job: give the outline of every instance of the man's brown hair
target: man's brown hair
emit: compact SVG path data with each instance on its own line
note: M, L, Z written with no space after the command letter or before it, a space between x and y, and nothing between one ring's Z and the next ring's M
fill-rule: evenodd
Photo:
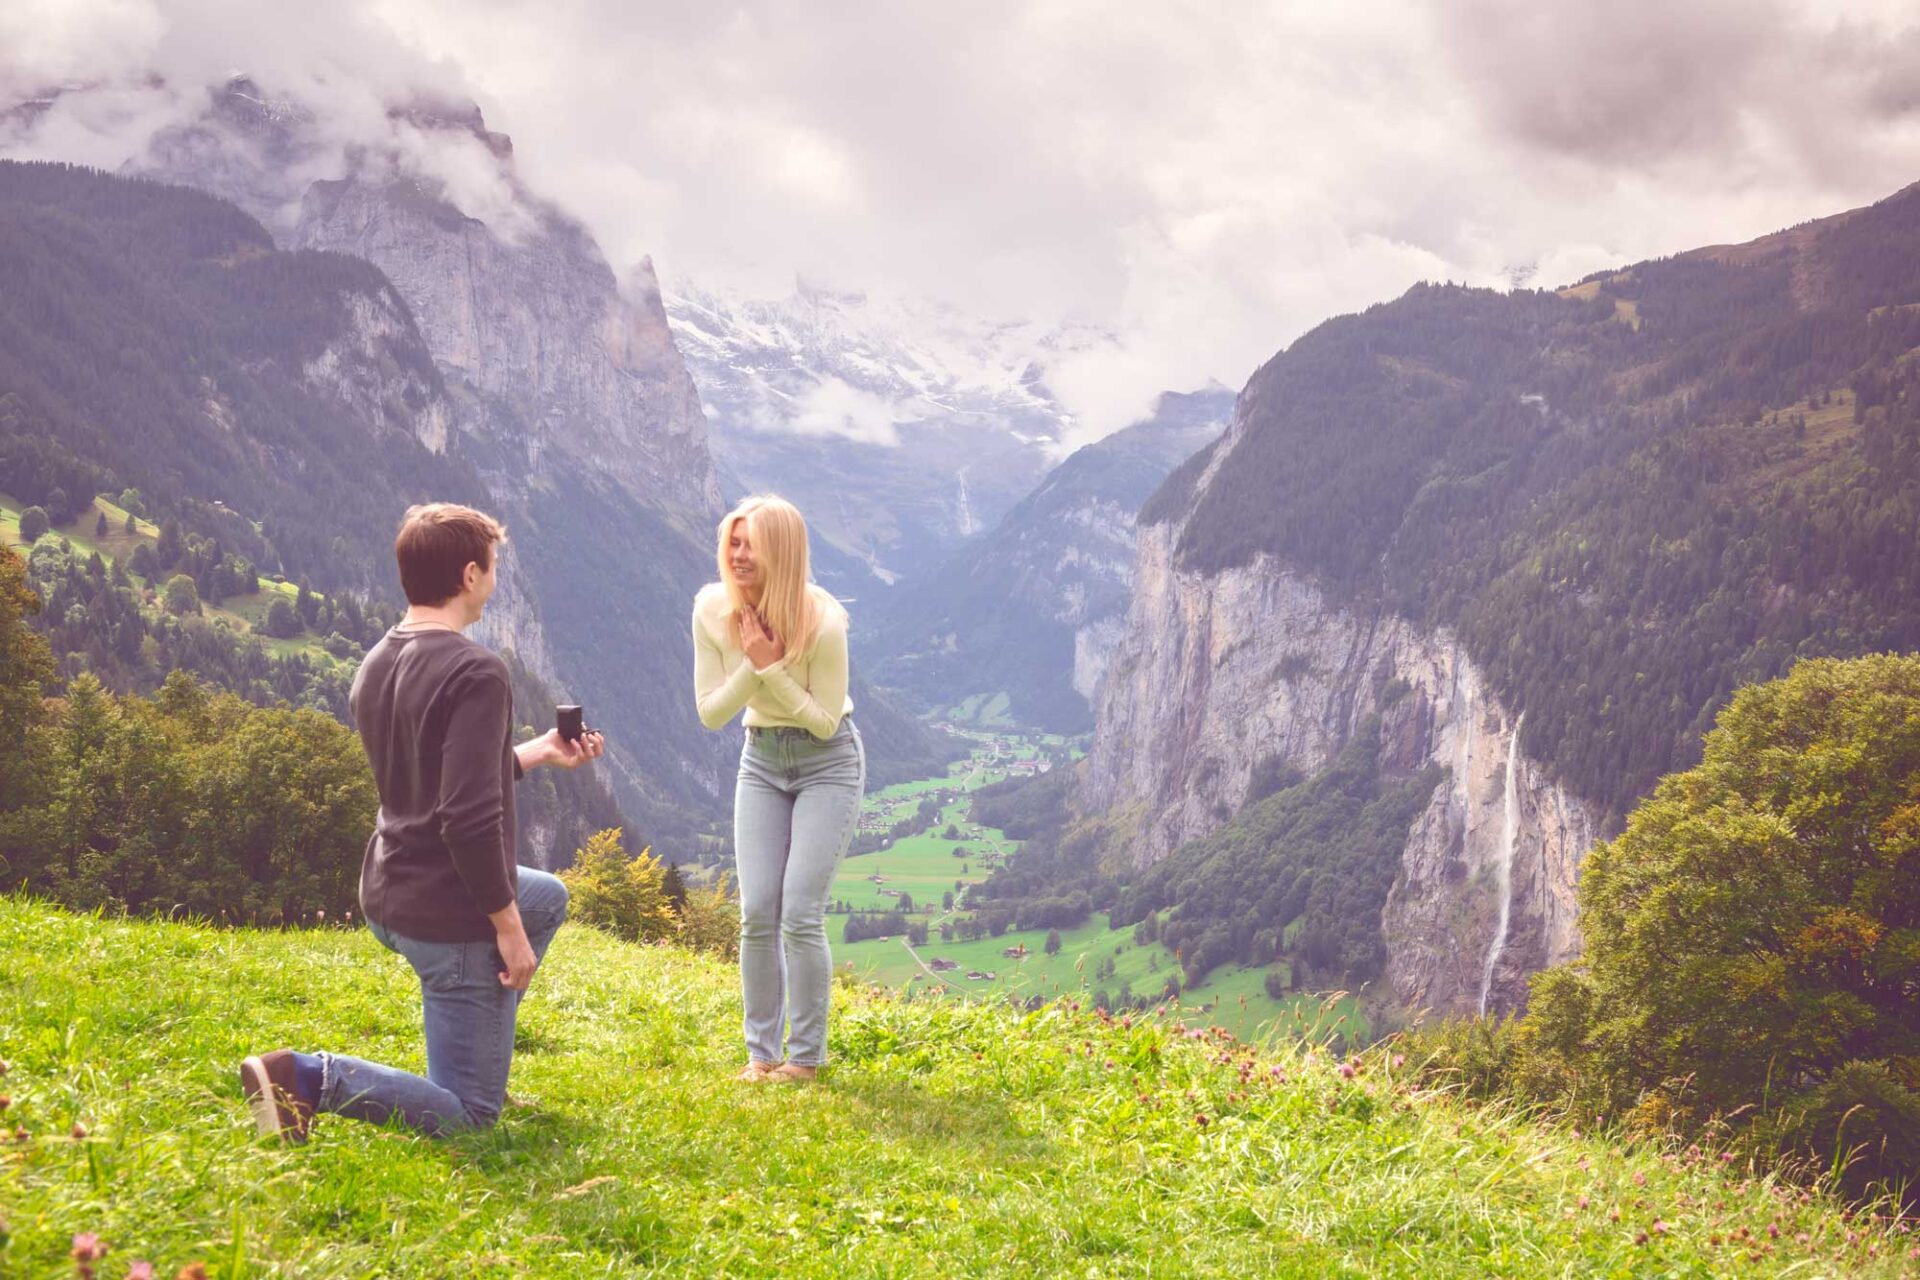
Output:
M464 586L464 570L469 563L477 563L484 570L492 566L494 543L506 541L506 527L492 517L468 507L443 502L412 506L403 517L394 546L404 593L411 605L438 606L457 596Z

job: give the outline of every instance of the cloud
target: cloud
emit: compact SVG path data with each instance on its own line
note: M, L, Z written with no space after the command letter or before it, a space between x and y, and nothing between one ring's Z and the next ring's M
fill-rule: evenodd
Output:
M114 84L128 135L195 107L190 92L240 66L289 95L324 104L343 137L378 126L384 103L412 91L475 96L493 128L513 133L521 177L583 218L618 269L650 252L666 272L761 296L783 296L797 272L835 287L930 295L990 317L1098 323L1117 337L1065 355L1047 374L1090 438L1137 416L1161 389L1241 383L1253 368L1321 319L1395 296L1419 279L1552 285L1634 259L1743 238L1872 200L1920 176L1920 29L1904 0L1859 0L1840 9L1811 0L1446 0L1378 0L1346 6L1207 0L1118 5L1082 0L852 0L831 6L752 0L716 7L609 0L351 0L330 7L215 0L63 0L57 8L6 6L0 22L0 87L21 91L72 79ZM59 121L58 145L100 163L114 132L73 112ZM885 412L826 398L816 422L880 435ZM487 200L486 172L435 151L430 160L473 201ZM150 69L166 76L166 93L138 87Z
M815 436L838 436L861 443L891 447L901 443L897 425L902 419L900 408L888 400L829 376L822 381L811 385L778 418L770 414L764 425L769 429Z

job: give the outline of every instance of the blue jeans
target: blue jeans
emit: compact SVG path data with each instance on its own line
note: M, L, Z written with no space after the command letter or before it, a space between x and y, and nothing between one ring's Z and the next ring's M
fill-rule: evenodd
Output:
M741 759L736 792L734 838L742 920L740 956L746 1048L754 1061L817 1066L824 1063L832 962L825 929L825 910L835 872L856 828L866 775L865 748L850 719L843 719L833 737L823 742L801 728L750 729Z
M513 1050L517 1010L524 993L503 986L498 977L506 968L493 940L449 943L413 940L369 920L370 933L409 961L421 979L427 1066L426 1077L345 1055L322 1053L323 1085L318 1110L382 1124L397 1116L407 1126L432 1135L493 1124L502 1109ZM556 876L523 866L518 871L517 901L525 930L534 953L543 960L551 940L566 918L569 891Z

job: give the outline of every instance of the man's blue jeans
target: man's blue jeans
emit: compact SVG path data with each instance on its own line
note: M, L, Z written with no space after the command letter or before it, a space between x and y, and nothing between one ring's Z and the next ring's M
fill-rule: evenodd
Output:
M815 1066L825 1063L832 966L823 917L835 872L856 828L866 775L864 746L849 717L830 740L821 741L802 728L749 729L737 781L734 835L742 920L740 955L746 1048L754 1061Z
M396 1116L409 1127L432 1135L493 1124L503 1106L513 1050L517 1010L523 994L501 984L504 962L492 940L457 943L430 942L407 938L370 921L369 930L386 946L410 961L422 985L427 1066L426 1077L345 1055L322 1053L323 1085L318 1110L383 1124ZM541 960L567 914L568 890L556 876L523 866L518 871L517 903L531 947Z

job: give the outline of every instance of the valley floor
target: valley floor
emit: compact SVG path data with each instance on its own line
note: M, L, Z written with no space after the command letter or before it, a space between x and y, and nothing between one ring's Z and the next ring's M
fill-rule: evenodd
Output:
M915 905L911 918L929 924L929 943L911 947L903 936L844 942L845 913L829 916L829 933L836 964L866 979L917 995L1031 999L1072 996L1112 1010L1169 1003L1173 1013L1201 1025L1220 1026L1251 1044L1277 1037L1340 1037L1343 1043L1365 1043L1371 1028L1359 1001L1345 992L1297 992L1275 998L1266 991L1267 969L1224 964L1171 1003L1161 997L1168 980L1182 975L1177 955L1159 942L1136 943L1133 928L1112 930L1104 913L1062 932L1059 951L1047 954L1048 929L1015 930L970 940L941 938L940 927L967 917L963 888L986 881L996 864L1018 852L1021 842L971 820L972 793L1008 777L1013 761L1040 761L1048 748L1063 749L1067 740L1004 730L961 730L976 741L968 759L953 764L946 776L890 786L867 797L866 821L879 830L908 816L925 795L949 796L931 830L843 860L830 896L842 911L879 912L894 910L903 891ZM943 907L948 894L961 905Z
M349 1050L419 1069L419 1003L408 969L360 930L269 933L109 921L0 898L0 1033L13 1139L0 1147L0 1275L71 1276L73 1236L93 1232L112 1250L97 1274L118 1278L139 1258L166 1275L197 1259L216 1277L801 1275L806 1276L1895 1276L1910 1264L1906 1239L1703 1160L1691 1160L1405 1089L1390 1059L1371 1054L1350 1079L1327 1054L1252 1050L1147 1018L1128 1027L1061 1004L1026 1015L998 1003L906 1000L847 983L836 994L830 1071L813 1087L736 1085L738 1001L731 967L673 949L628 946L586 928L563 930L524 1010L509 1108L498 1130L440 1143L324 1117L310 1146L284 1149L256 1140L234 1077L242 1053L283 1044Z

